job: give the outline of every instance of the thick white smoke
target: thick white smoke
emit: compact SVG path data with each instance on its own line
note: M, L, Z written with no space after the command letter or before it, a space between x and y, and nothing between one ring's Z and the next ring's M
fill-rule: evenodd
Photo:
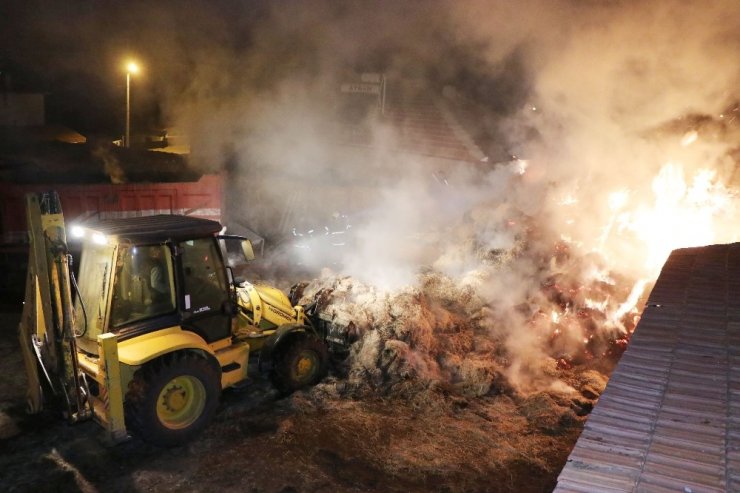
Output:
M631 309L622 304L638 297L672 247L736 240L737 198L730 182L736 165L730 154L738 145L740 11L733 0L694 4L678 1L535 1L480 1L371 6L359 3L338 7L329 2L299 3L273 8L251 35L251 45L231 59L215 57L217 67L229 67L223 72L200 68L175 113L193 132L196 161L219 161L227 151L236 169L228 204L232 219L240 219L284 248L277 251L278 261L321 266L389 290L414 285L420 272L432 269L473 288L489 305L489 326L517 358L512 366L512 381L529 378L553 330L569 333L558 339L564 355L593 335L573 320L599 306L599 326L619 331ZM363 70L386 74L390 93L410 80L451 109L488 156L488 162L451 162L404 150L393 124L370 114L360 127L364 145L346 145L337 118L339 84ZM344 248L317 240L302 254L293 247L291 229L323 231L333 213L352 225Z
M737 100L738 14L731 1L689 6L682 2L499 2L425 3L425 7L393 6L381 11L356 4L342 9L320 1L274 9L253 34L253 46L230 60L215 56L215 67L199 68L190 87L191 103L178 101L178 113L196 136L195 156L201 162L223 161L224 151L232 152L243 174L242 201L252 226L270 237L286 233L303 218L321 228L332 212L349 213L358 244L342 262L346 272L382 284L412 284L417 266L439 262L449 266L456 226L480 203L492 211L505 207L548 222L548 227L586 252L597 250L608 257L618 270L641 276L645 268L636 258L645 254L639 238L618 236L629 231L619 213L638 205L650 208L656 201L652 180L671 161L689 183L699 168L715 168L719 182L728 178L735 163L726 158L728 147L736 145L736 135L726 139L703 135L688 147L679 145L683 136L695 126L688 115L701 114L716 119ZM333 134L338 85L354 66L421 81L440 96L442 85L451 86L460 97L447 103L474 106L481 128L499 140L485 143L484 152L503 148L529 162L527 172L516 182L493 165L454 166L397 151L394 132L380 121L368 121L371 149L349 149ZM476 234L478 241L507 242L512 233L503 226L512 217L499 217ZM616 211L610 204L611 193L624 191L630 206ZM444 167L446 184L442 188L434 176ZM678 128L671 133L665 127L678 120ZM510 72L512 58L519 69Z
M123 112L123 55L138 54L143 70L134 82L134 109L158 105L163 118L191 137L191 165L207 170L226 170L226 225L245 225L267 238L267 250L274 267L327 268L385 290L418 289L419 273L445 275L461 289L473 290L486 306L485 315L475 314L497 339L505 340L512 355L512 379L526 386L549 346L567 356L599 330L626 330L635 298L654 279L665 255L674 247L737 240L737 161L740 154L740 11L736 0L689 2L681 0L485 0L404 2L264 1L233 2L196 0L91 4L72 9L60 2L13 3L16 15L2 20L27 26L23 33L0 29L8 51L36 61L50 73L84 73ZM408 150L396 122L376 112L357 116L348 128L339 86L366 71L386 76L389 108L398 103L401 90L433 99L459 122L488 160L456 161L439 157L432 148Z

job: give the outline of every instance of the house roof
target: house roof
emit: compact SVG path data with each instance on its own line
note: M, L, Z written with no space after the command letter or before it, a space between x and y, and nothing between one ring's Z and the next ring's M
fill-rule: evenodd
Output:
M387 145L399 152L464 162L479 162L486 157L461 124L451 108L451 103L431 89L415 81L403 80L392 80L387 82L384 91L384 96L378 95L378 102L383 98L383 110L374 121L383 131L383 145ZM362 129L360 125L345 125L341 143L346 144L373 147L380 144L378 136Z
M31 127L27 128L26 131L28 133L29 137L35 140L49 142L54 141L72 144L82 144L87 141L86 137L74 130L61 125L47 124L47 125Z
M445 100L429 91L418 87L401 86L398 91L390 91L385 114L385 121L397 131L398 147L402 150L418 154L461 161L478 162L484 158L484 154L473 141L453 114Z
M556 492L679 491L698 491L711 492L740 491L740 391L740 243L677 250L672 253L663 268L630 343L587 422L558 479Z

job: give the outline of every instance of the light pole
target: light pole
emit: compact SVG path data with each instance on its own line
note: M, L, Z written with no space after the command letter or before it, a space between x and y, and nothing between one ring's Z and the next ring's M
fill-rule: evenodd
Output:
M139 68L137 64L133 62L129 62L127 66L126 81L126 122L125 139L124 144L126 148L130 148L130 89L131 75L138 73Z

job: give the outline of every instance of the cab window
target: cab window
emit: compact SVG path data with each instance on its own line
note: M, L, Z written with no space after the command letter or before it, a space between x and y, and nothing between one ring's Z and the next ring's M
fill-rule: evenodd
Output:
M89 244L83 252L81 258L78 283L79 291L75 306L75 317L79 324L85 332L88 338L96 340L97 336L105 331L104 321L109 293L108 289L111 276L111 271L114 264L114 246Z
M174 294L172 260L167 245L146 245L130 246L124 245L119 248L115 269L115 273L111 311L111 321L114 328L119 327L150 318L170 313L175 310L175 298Z
M193 315L211 312L220 312L224 303L228 298L228 291L225 276L216 241L212 237L183 242L179 245L182 257L183 278L184 284L184 309Z

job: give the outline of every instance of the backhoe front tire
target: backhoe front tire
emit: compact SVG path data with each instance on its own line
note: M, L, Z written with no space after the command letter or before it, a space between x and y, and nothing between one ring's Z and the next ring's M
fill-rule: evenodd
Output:
M127 392L125 413L127 426L138 436L144 440L153 444L168 447L181 445L189 441L209 423L217 408L220 394L220 384L218 372L204 357L191 353L173 353L148 363L136 372Z
M274 385L283 393L288 394L294 391L317 384L325 376L327 368L328 352L326 345L322 341L310 336L301 336L288 341L285 347L281 348L274 358L273 363L272 380Z

